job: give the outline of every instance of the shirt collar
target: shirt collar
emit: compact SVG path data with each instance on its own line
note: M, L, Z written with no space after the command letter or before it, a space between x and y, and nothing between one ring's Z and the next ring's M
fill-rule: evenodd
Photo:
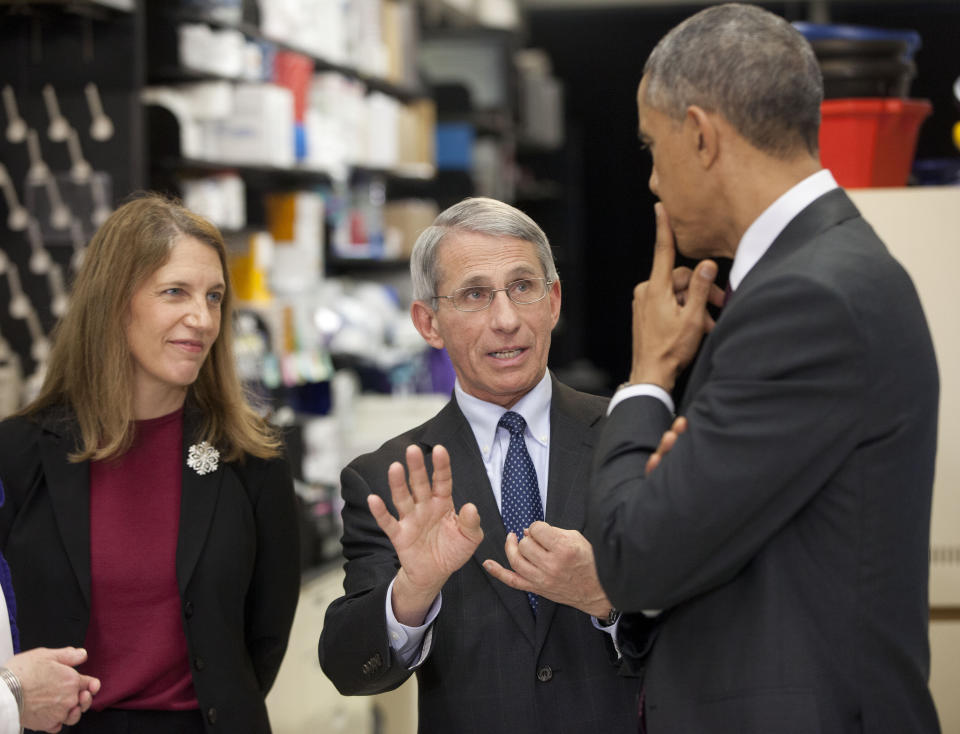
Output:
M482 400L466 393L457 379L454 389L455 397L460 408L471 427L484 458L488 458L494 442L499 421L506 410L502 406ZM548 369L541 380L510 409L523 417L527 424L527 430L534 440L546 447L549 441L550 429L549 417L552 394L552 380Z
M730 287L735 290L747 274L761 258L784 229L800 212L821 196L839 186L828 169L821 169L798 183L773 202L748 228L739 242L729 276Z

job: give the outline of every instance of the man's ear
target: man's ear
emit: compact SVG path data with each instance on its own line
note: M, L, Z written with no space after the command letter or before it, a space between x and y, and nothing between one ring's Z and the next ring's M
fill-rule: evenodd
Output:
M442 349L444 346L444 341L439 332L436 311L423 301L414 301L411 306L411 317L415 327L425 341L431 346L437 349Z
M704 168L710 168L714 163L719 153L719 130L714 117L701 108L692 104L687 110L684 123L688 137L689 142L693 147Z
M552 321L553 327L555 327L559 319L561 304L561 286L560 281L558 278L550 287L549 293Z

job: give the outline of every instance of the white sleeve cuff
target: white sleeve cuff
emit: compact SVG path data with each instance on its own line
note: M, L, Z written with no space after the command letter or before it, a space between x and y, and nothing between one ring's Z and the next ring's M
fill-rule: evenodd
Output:
M614 623L607 626L601 625L596 617L591 616L593 627L600 631L610 635L619 661L622 655L618 642L617 631L619 627L619 616Z
M607 414L608 416L619 403L629 398L639 396L650 396L659 399L667 408L673 414L675 414L675 406L672 398L669 393L658 385L650 384L631 384L618 389L612 398L608 406Z
M442 594L439 594L432 604L422 625L415 627L404 625L397 620L392 609L392 594L395 578L390 584L387 591L385 606L385 613L390 647L395 650L401 661L410 669L420 664L429 652L433 634L428 634L429 629L439 612L442 605ZM421 654L417 655L418 650Z

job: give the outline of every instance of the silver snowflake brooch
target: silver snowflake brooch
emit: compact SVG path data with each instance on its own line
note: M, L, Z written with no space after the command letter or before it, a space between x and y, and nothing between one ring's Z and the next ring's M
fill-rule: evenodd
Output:
M219 451L206 441L203 442L190 446L187 461L187 465L202 476L215 471L218 467L219 457Z

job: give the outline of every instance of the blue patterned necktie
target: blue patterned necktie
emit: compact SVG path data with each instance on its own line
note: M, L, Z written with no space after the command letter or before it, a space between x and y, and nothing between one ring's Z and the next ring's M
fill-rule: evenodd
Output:
M501 484L501 514L506 531L515 533L518 540L523 538L524 532L533 522L543 519L543 510L535 468L526 447L524 437L525 419L517 413L508 410L500 419L499 424L510 432L509 446L503 468ZM537 611L537 595L528 592L529 602L535 615Z

